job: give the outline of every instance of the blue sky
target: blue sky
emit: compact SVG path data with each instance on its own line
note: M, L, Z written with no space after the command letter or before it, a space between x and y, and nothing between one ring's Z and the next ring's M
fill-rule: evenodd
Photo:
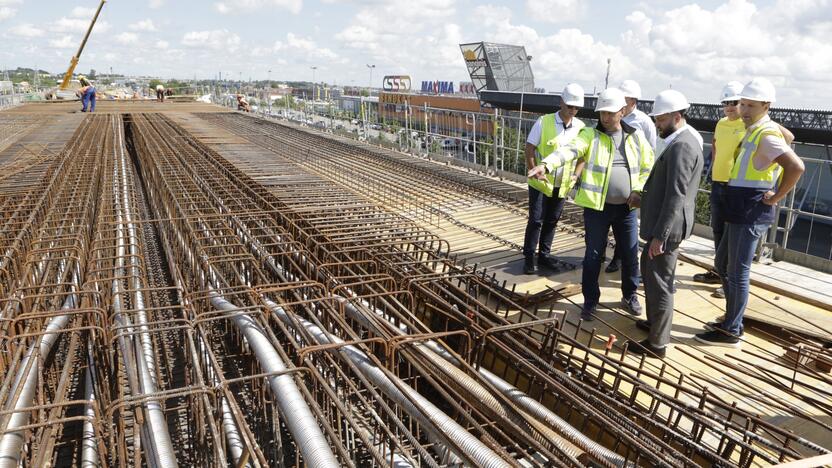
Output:
M724 82L764 75L777 84L779 106L832 109L832 40L832 0L700 0L694 3L665 0L618 1L580 0L535 0L478 2L461 0L109 0L78 67L80 71L96 70L157 76L213 78L220 71L235 78L267 78L291 80L312 80L312 65L317 67L315 79L338 84L367 85L371 76L365 64L375 64L373 83L378 87L384 74L410 74L416 83L425 80L468 80L457 43L483 40L525 45L532 58L536 84L554 92L573 80L590 90L603 84L607 56L613 58L611 84L633 78L641 83L646 99L671 86L699 102L713 102ZM37 66L54 72L63 71L74 53L98 0L0 0L0 67Z

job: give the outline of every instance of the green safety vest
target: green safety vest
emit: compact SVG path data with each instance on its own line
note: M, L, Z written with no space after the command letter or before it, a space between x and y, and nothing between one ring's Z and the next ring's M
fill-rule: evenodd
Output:
M550 172L572 161L583 159L586 163L581 175L581 184L575 199L576 205L601 211L605 203L614 156L613 139L606 134L594 128L585 127L569 145L560 148L544 159L543 163ZM641 192L649 176L654 163L654 152L647 139L639 129L632 133L624 133L625 143L625 153L630 171L632 191Z
M560 146L568 144L570 142L564 139L563 134L559 135L557 129L555 114L554 113L541 116L541 134L535 157L535 166L541 164L541 159L545 158L553 152ZM546 174L546 180L540 180L533 178L528 178L528 184L548 197L552 197L555 186L555 174ZM559 184L558 198L565 198L572 186L571 176L574 169L574 162L564 165L563 173ZM579 129L585 128L585 124L577 118L572 118L572 125Z
M780 138L784 138L777 125L771 121L766 121L745 135L736 150L734 162L727 186L753 188L763 190L774 190L777 185L782 174L778 164L773 163L761 171L754 168L753 160L762 138L768 134Z

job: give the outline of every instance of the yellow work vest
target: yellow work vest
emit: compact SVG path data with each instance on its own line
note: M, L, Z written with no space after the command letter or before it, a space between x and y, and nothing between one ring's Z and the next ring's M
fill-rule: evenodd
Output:
M569 141L564 141L564 134L558 134L555 116L552 112L541 117L541 131L540 140L537 146L537 153L535 156L535 165L539 165L541 161L557 149L558 147L569 143ZM555 185L555 174L546 174L546 180L539 180L535 178L528 178L529 185L549 197L553 196ZM564 165L563 173L559 185L558 198L565 198L572 186L571 176L574 169L574 161ZM572 118L572 125L579 129L585 128L585 124L577 118Z
M763 123L753 130L747 132L740 145L735 149L736 153L728 186L752 188L763 190L774 190L782 174L778 164L773 163L763 170L756 170L752 161L759 147L760 142L764 136L771 135L780 138L784 138L777 125L772 120Z
M610 181L610 175L614 157L614 142L610 136L594 128L585 127L569 145L560 148L542 161L550 172L560 166L577 159L584 159L586 164L581 175L581 184L574 202L580 206L597 210L603 210ZM624 132L625 144L625 155L630 169L631 187L632 191L641 191L649 176L655 159L654 151L644 135L639 129L632 133Z
M713 161L712 172L712 180L716 182L728 182L734 163L734 158L736 153L736 149L742 141L746 131L743 121L739 118L733 121L729 120L727 117L723 117L717 124L714 134L714 139L716 143Z

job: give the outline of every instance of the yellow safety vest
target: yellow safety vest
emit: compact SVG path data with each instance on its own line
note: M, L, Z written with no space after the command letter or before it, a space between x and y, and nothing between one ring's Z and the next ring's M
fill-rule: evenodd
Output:
M566 140L566 142L563 134L558 134L555 116L552 112L541 117L541 132L540 139L535 157L535 165L541 164L541 159L545 158L553 152L560 146L568 144L570 141ZM555 184L554 174L546 174L546 180L539 180L535 178L528 178L528 184L548 197L553 196ZM574 161L565 165L559 186L558 198L565 198L568 193L574 185L571 180L571 176L574 169ZM585 128L585 124L577 118L572 118L572 125L579 129Z
M614 156L613 140L607 134L596 129L585 127L569 145L560 148L542 161L549 171L576 159L584 159L586 164L581 175L581 184L575 199L576 205L601 211L605 203ZM654 163L654 152L647 139L639 129L632 133L624 133L625 143L625 155L630 169L631 187L632 191L641 191L649 176Z
M774 190L782 174L778 164L773 163L763 170L758 170L754 168L753 160L762 138L768 134L780 138L784 138L777 125L772 120L763 123L753 130L746 133L740 145L736 148L734 162L728 183L728 187L738 187L753 188L763 190Z

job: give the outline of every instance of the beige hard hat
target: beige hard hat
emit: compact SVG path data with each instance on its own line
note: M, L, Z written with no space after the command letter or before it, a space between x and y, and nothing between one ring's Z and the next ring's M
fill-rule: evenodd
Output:
M595 111L617 112L627 105L626 104L624 93L619 88L609 88L602 91L598 96L596 104Z

